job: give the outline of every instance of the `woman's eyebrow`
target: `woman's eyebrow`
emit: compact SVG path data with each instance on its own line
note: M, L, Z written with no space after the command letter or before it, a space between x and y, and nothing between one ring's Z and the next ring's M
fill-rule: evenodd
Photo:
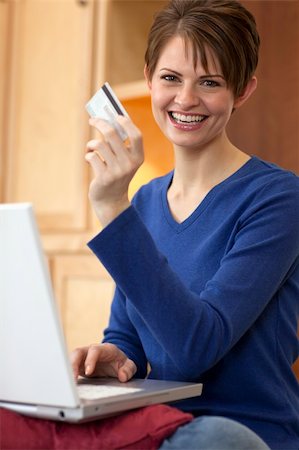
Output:
M160 69L160 73L162 71L166 71L171 72L179 76L182 76L182 74L178 72L173 69L167 68L168 67L164 67Z
M204 75L203 75L199 77L200 79L211 78L220 78L224 79L224 76L220 74L206 74Z
M220 78L224 79L223 75L219 74L215 73L217 74L206 74L199 77L199 79L214 78ZM184 76L179 72L178 72L175 70L170 68L164 67L160 69L160 73L162 71L167 71L177 75L181 77Z

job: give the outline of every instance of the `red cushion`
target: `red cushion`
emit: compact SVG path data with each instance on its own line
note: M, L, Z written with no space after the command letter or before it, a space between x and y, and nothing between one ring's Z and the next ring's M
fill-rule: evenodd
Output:
M131 411L118 416L82 424L69 424L61 422L31 418L0 408L0 450L31 450L35 449L52 450L115 450L120 449L135 450L154 450L158 448L164 439L171 435L178 427L193 420L193 416L168 405L152 405L147 407Z

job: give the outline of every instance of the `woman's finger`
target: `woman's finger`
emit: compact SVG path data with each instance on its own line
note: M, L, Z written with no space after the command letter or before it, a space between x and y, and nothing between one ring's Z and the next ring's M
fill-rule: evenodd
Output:
M89 346L87 354L85 361L85 374L89 376L93 374L95 370L97 363L101 360L100 356L101 352L101 345L97 344L94 344Z
M89 123L97 129L101 134L101 136L105 144L109 146L109 148L115 156L118 163L121 166L125 165L128 160L128 147L121 137L116 128L107 122L97 118L92 118L94 119L90 119ZM117 126L126 134L124 128L116 121Z
M87 151L86 158L89 162L90 157L89 153L95 153L102 163L104 163L106 166L111 167L115 164L116 160L116 157L110 145L103 141L99 140L93 140L87 143Z
M127 141L128 143L127 149L130 154L139 165L143 162L144 158L143 145L143 140L142 133L128 117L119 115L116 120L125 131L128 137Z
M118 349L114 344L104 343L106 344L98 344L90 345L87 354L85 361L85 375L92 375L95 371L97 364L99 368L101 364L105 364L109 363L110 364L115 363L115 368L119 365L123 364L126 357L123 352ZM115 371L115 376L117 376L116 369Z
M73 372L75 379L77 379L79 375L83 373L84 371L85 356L87 355L88 347L83 347L81 348L75 349L70 355L70 359L72 367Z
M107 143L112 147L117 146L121 146L123 145L123 141L120 136L115 127L110 123L100 118L93 118L89 119L89 124L95 128L100 134L103 140ZM122 126L118 125L116 126L120 127Z
M131 360L127 358L126 359L123 365L119 367L118 373L118 377L119 381L124 382L126 382L130 380L135 374L137 370L137 368L134 362Z
M95 151L91 152L86 153L85 158L85 159L91 166L95 175L95 176L99 176L103 171L105 167L106 164L103 158L100 154L99 152Z

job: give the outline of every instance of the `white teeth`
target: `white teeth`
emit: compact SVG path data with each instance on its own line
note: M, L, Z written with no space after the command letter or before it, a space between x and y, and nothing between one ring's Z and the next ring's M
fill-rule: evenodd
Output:
M186 115L173 112L170 112L171 116L177 121L181 122L185 122L189 123L194 122L200 122L205 119L206 116L202 115Z

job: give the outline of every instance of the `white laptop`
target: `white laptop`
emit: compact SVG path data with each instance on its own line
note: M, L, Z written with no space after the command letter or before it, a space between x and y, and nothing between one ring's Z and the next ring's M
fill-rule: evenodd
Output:
M0 204L0 362L0 406L31 416L74 422L81 422L110 416L124 411L157 403L171 402L200 395L203 384L152 380L133 380L126 383L121 383L114 379L81 379L77 384L74 380L56 304L32 206L28 202L14 204Z

